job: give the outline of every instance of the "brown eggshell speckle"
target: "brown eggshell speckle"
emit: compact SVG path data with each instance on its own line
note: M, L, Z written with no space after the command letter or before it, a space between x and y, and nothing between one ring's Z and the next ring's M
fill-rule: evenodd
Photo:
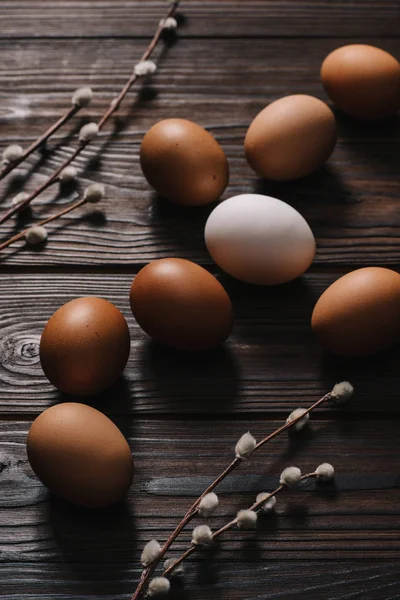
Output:
M154 261L143 268L136 276L131 286L130 297L132 312L141 328L156 341L180 350L198 351L213 348L221 343L230 335L233 325L233 315L231 301L225 290L213 275L198 265L183 259L169 258Z
M161 121L155 124L143 138L140 151L140 161L144 175L149 183L158 193L176 203L189 206L202 205L208 204L218 199L227 186L229 175L228 164L224 153L220 146L210 133L195 123L187 120L174 118Z
M353 44L338 48L329 54L325 59L321 68L321 79L326 91L331 99L341 110L349 115L360 119L371 120L387 117L396 113L400 107L400 64L392 55L381 49L373 46L362 44Z
M130 350L130 334L125 318L113 304L103 299L94 297L76 298L59 308L49 320L42 334L40 345L40 358L44 373L55 386L66 393L74 395L92 395L104 390L111 386L122 373L128 359Z
M317 98L306 95L291 95L274 101L260 112L251 123L246 135L244 145L246 158L249 164L257 174L265 178L278 181L285 181L292 180L306 176L318 169L328 160L335 146L337 136L335 116L326 104Z
M27 452L30 464L37 477L54 493L65 500L85 507L105 507L120 501L128 490L133 478L133 460L128 443L113 422L100 412L88 406L77 403L62 403L46 410L32 423L27 440Z
M333 283L322 295L316 304L312 316L312 328L323 347L334 354L345 356L359 356L377 353L392 346L400 341L400 276L397 272L384 268L370 267L356 270L345 275Z

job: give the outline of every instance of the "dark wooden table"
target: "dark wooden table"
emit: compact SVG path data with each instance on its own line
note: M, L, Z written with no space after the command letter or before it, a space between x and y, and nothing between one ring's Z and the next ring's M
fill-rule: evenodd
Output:
M293 463L308 471L327 459L338 471L337 492L328 495L314 493L310 487L283 495L274 518L264 521L256 533L228 532L213 556L196 555L187 565L186 585L175 592L182 598L288 598L386 600L400 598L400 493L399 484L400 350L362 361L349 362L327 358L310 333L310 313L318 295L341 274L361 265L400 265L400 118L376 125L361 125L338 115L340 138L330 163L319 173L293 185L259 182L243 158L243 136L252 117L272 99L294 92L308 93L326 99L317 74L327 52L349 42L369 42L400 56L400 0L212 1L193 0L183 4L179 42L158 53L161 62L151 88L138 96L136 87L114 121L78 160L81 188L95 180L107 185L107 200L96 210L82 210L50 227L47 247L39 252L16 245L0 255L0 599L43 600L129 599L139 575L138 556L145 542L154 537L164 540L196 494L229 461L236 439L249 428L257 438L278 426L295 407L312 403L338 380L350 379L357 388L353 403L343 414L325 407L314 416L310 432L294 440L281 437L227 482L213 526L222 525L239 508L250 504L255 492L275 484L281 469ZM79 295L100 295L116 303L127 317L132 335L132 351L125 375L116 388L92 402L113 418L129 439L136 461L136 478L125 506L92 513L53 500L34 477L26 459L25 438L32 419L45 408L64 398L46 381L39 364L38 343L44 323L61 304ZM85 120L98 118L129 75L164 12L165 2L118 0L0 0L1 145L18 142L26 146L64 111L75 88L89 83L96 93L94 104L70 125L72 135ZM186 117L210 128L225 149L231 166L231 182L223 197L247 191L262 191L290 202L307 218L317 238L318 250L314 266L300 281L274 289L248 287L219 274L203 246L203 225L210 209L183 210L157 198L148 187L138 165L139 144L146 129L158 119L174 116ZM222 349L200 359L183 357L153 346L135 323L129 309L128 292L133 275L150 259L172 256L191 258L218 274L232 297L237 316L234 333ZM31 191L75 148L73 136L62 132L49 145L47 153L32 155L21 180L7 179L0 189L2 209L22 187ZM34 202L32 219L43 216L72 200L51 190ZM4 237L20 225L14 220L0 229ZM187 531L175 547L183 551L190 537Z

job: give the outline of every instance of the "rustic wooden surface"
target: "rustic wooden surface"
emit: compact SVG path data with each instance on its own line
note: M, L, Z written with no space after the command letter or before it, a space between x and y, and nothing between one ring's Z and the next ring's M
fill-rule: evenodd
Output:
M341 274L364 264L400 266L399 170L400 116L378 125L362 125L338 115L340 138L331 160L321 172L294 184L272 184L258 180L244 162L242 144L248 122L268 102L287 93L303 92L326 99L317 76L323 56L339 45L355 41L376 44L400 57L400 5L398 0L310 0L302 2L283 0L200 0L183 3L179 41L164 50L157 50L161 68L146 89L131 94L112 123L78 160L81 187L94 180L107 185L107 200L95 210L85 209L51 226L49 244L40 251L27 250L21 242L0 255L0 595L1 600L128 600L139 575L138 558L144 543L153 537L164 540L190 502L229 460L236 440L247 429L258 438L279 425L291 409L311 403L342 378L356 384L355 401L343 412L326 407L314 415L312 429L297 439L282 437L228 479L221 490L221 505L212 525L222 525L237 509L251 502L256 492L273 487L282 468L294 462L307 471L328 459L338 471L336 487L315 491L313 485L282 495L276 516L263 520L257 533L229 532L214 555L195 555L188 565L184 584L174 586L174 598L204 600L211 597L243 599L389 600L400 599L400 474L399 469L400 349L364 361L344 361L326 356L311 335L309 324L312 308L320 293ZM1 148L16 141L24 146L64 111L76 86L91 84L96 94L93 104L51 142L46 153L31 156L18 178L9 177L0 186L0 208L7 208L13 194L41 183L75 147L75 134L82 123L98 117L126 79L165 10L165 2L145 0L0 0L0 96ZM46 407L64 399L44 378L38 356L38 343L44 323L61 304L80 295L100 295L116 303L127 318L132 335L132 351L124 376L113 390L91 401L115 421L129 440L136 460L136 479L125 505L91 513L56 501L35 478L26 460L25 441L31 420ZM223 197L244 191L263 191L280 197L301 210L316 234L318 249L315 265L302 279L276 289L264 289L243 285L218 272L206 252L201 234L209 209L185 210L173 206L150 191L140 172L137 156L142 135L154 121L169 116L185 116L209 128L225 148L231 167L231 181ZM129 309L128 292L133 275L150 259L167 256L187 257L204 265L219 277L232 297L237 317L233 335L223 348L199 359L168 351L151 344L135 323ZM47 215L77 194L51 190L34 203L32 218ZM4 237L22 224L14 221L0 228ZM187 531L175 548L183 551L190 537Z

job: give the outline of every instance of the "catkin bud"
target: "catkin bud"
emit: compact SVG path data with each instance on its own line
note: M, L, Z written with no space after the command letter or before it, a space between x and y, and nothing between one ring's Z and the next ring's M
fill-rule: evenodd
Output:
M324 464L319 465L316 470L315 472L319 480L326 482L333 480L335 475L335 471L333 466L331 464L327 463L322 463Z
M257 513L252 510L240 510L237 515L237 525L239 529L255 529L257 522Z
M181 562L173 568L171 572L169 574L170 577L176 576L183 573L184 571L184 566L182 562ZM177 559L172 558L168 558L164 563L164 569L166 570L173 566L175 564L176 560Z
M134 68L134 72L136 76L140 77L150 75L155 73L157 69L157 66L154 61L150 60L145 60L137 63Z
M29 196L30 195L25 192L21 192L17 194L16 195L12 200L12 206L17 206L21 204L23 202L28 199Z
M258 503L264 500L263 504L260 505L260 510L261 510L266 513L269 513L273 511L275 507L277 501L275 496L270 496L270 494L266 492L262 492L258 494L256 498L256 502Z
M19 160L23 155L23 149L20 145L14 144L12 144L5 148L2 155L3 163L4 165L8 165L9 163L13 163Z
M46 241L48 237L47 231L46 231L45 227L41 226L34 226L27 230L25 236L26 242L30 245L37 245L42 243Z
M331 399L335 401L338 404L343 404L347 402L353 396L354 388L351 383L346 381L343 381L335 385L331 393Z
M80 108L88 106L92 100L93 96L93 90L89 87L82 87L77 89L74 93L72 97L71 103L75 106Z
M98 203L104 197L105 191L104 185L100 183L92 183L85 189L84 196L85 201L89 203Z
M60 181L63 183L68 183L76 179L77 175L77 171L76 168L71 165L69 165L62 170L59 176Z
M162 19L160 22L160 26L162 26L164 30L171 31L169 32L176 31L176 30L178 26L177 20L173 17L168 17L170 18Z
M98 134L99 132L99 128L96 122L90 122L85 125L80 129L79 136L79 141L82 143L89 142L93 140Z
M196 545L205 546L210 546L213 542L213 538L211 528L207 525L202 525L195 527L192 533L192 543Z
M153 539L146 544L143 550L141 557L141 562L144 567L146 567L153 563L157 559L161 552L161 547L157 540Z
M235 449L235 453L237 458L244 459L250 457L254 450L256 445L256 441L254 437L248 432L243 434L237 443Z
M292 466L284 469L281 474L280 479L280 484L289 487L293 487L297 485L301 480L301 470L297 467Z
M310 416L308 412L305 416L294 424L291 429L294 429L295 431L299 431L305 428L309 422ZM306 412L306 409L302 408L298 408L291 412L290 414L286 420L286 423L289 423L301 416Z
M148 593L150 597L161 595L167 595L170 589L170 584L169 580L165 577L154 577L150 582L148 588Z
M203 497L199 504L198 509L199 515L206 518L210 516L214 512L217 507L219 503L218 495L213 492L210 492Z

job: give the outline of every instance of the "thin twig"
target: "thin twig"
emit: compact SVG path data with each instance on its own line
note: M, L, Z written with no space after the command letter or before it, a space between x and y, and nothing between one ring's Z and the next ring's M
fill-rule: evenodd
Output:
M35 227L39 226L43 226L50 222L55 220L65 215L78 208L87 202L85 198L81 198L81 199L64 209L50 217L36 224L35 223ZM17 241L23 238L31 228L28 228L20 232L11 238L0 244L0 251L5 248Z
M8 174L21 164L25 160L35 151L40 147L55 133L66 123L74 117L81 108L80 106L72 105L69 110L52 125L28 147L18 159L6 165L4 165L0 172L0 181Z
M156 560L148 566L143 569L138 585L130 600L137 600L143 591L147 583L160 561L183 529L193 518L197 513L197 508L204 496L212 491L244 460L239 457L235 457L219 476L214 480L192 505L175 529L170 535L162 547L160 552ZM310 413L332 397L332 392L328 392L300 415L282 426L267 436L256 445L253 453L277 436L292 427Z
M81 142L71 156L65 160L59 168L40 186L35 190L23 201L7 210L0 218L0 225L7 221L17 212L29 204L38 196L56 182L61 172L77 158L90 142L91 140ZM108 108L97 123L99 131L117 110L132 86L139 77L133 72L119 94L110 104ZM178 7L180 0L176 0L171 5L165 17L161 20L149 45L139 61L140 62L149 59L155 49L164 29L163 21L173 15Z
M163 571L162 577L165 577L171 574L176 567L181 564L184 560L198 549L204 547L200 545L192 543L190 547L176 559L172 565ZM250 506L247 510L256 511L266 502L271 498L277 495L285 489L287 489L287 485L281 484L273 491L268 494L268 496ZM225 532L237 525L238 519L236 516L235 518L214 532L213 531L212 538L213 540L217 538ZM302 476L301 479L302 482L312 477L316 477L316 473L314 472Z

